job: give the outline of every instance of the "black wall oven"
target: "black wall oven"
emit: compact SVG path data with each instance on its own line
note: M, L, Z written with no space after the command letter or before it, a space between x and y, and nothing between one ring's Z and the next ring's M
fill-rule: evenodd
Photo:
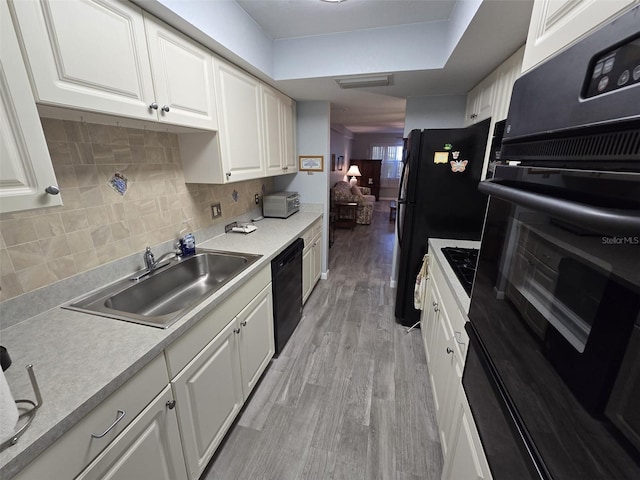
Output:
M470 346L462 382L495 480L529 479L640 479L640 8L635 8L519 79L515 85L500 158L516 165L496 166L494 178L481 183L480 190L490 195L467 325Z

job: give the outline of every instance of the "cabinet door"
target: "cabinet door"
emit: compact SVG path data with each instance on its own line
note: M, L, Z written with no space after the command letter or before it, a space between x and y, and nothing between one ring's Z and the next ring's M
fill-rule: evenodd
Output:
M173 400L170 387L168 385L144 411L78 476L75 480L96 480L100 479L119 480L142 479L167 480L186 480L187 478L178 429L175 408L169 408Z
M492 478L488 464L462 385L459 384L455 394L453 422L452 429L453 440L448 455L445 459L442 480L488 480Z
M609 0L605 1L593 0L539 0L534 3L524 55L522 70L524 72L532 68L563 48L628 7L636 0Z
M233 66L216 59L214 63L216 75L216 100L218 115L220 143L220 149L226 182L233 182L257 178L264 176L264 172L261 111L260 100L260 84L257 80Z
M433 355L436 345L436 336L438 321L438 314L442 301L435 281L433 279L429 284L428 297L430 302L426 305L427 311L425 312L426 318L426 330L423 334L426 343L425 347L426 351L427 362L430 368L433 361ZM433 277L432 269L430 269L429 277Z
M286 173L294 173L298 171L298 163L295 149L296 143L295 139L296 131L295 127L296 123L296 104L292 99L282 96L280 106L282 113L283 154L283 163Z
M179 426L189 478L193 480L198 478L206 466L243 404L242 386L238 342L239 327L233 319L171 382L176 401Z
M217 115L215 109L215 101L213 77L213 63L212 54L207 50L155 18L145 14L144 17L155 92L155 101L158 106L158 114L160 122L211 130L217 130Z
M11 4L15 10L34 83L37 100L42 103L142 119L157 120L156 112L149 108L154 96L142 11L130 3L114 0L78 0L74 1L15 1Z
M452 388L459 380L455 374L456 362L453 337L446 311L440 306L435 326L432 359L429 369L434 395L436 416L440 433L440 437L443 453L447 457L447 446L450 442L448 437L451 411L450 407Z
M269 363L275 352L272 285L268 284L236 318L241 328L240 341L240 358L243 383L244 398L247 399Z
M322 236L318 235L314 240L312 251L313 251L313 259L312 270L313 272L311 280L311 289L318 282L321 276L322 266Z
M302 261L303 277L302 291L303 293L303 303L306 301L311 292L312 287L312 283L311 279L313 272L313 262L312 247L311 245L304 249Z
M507 118L509 105L514 84L520 74L522 67L522 60L524 53L524 47L522 47L498 68L496 82L492 117L497 121Z
M0 178L0 213L10 212L28 209L62 205L61 195L49 195L44 190L49 186L56 186L57 182L36 108L18 43L6 2L0 3Z
M425 355L427 359L428 366L430 362L430 351L428 347L430 335L432 329L431 322L433 322L434 313L432 313L435 305L431 305L434 301L433 296L433 282L430 270L426 279L427 283L425 290L425 295L423 307L420 317L420 329L423 342L423 346L425 350Z
M264 147L266 172L267 175L278 175L283 173L284 154L283 133L282 129L284 120L282 116L284 112L281 106L281 101L277 92L269 87L261 85L262 99L265 149Z

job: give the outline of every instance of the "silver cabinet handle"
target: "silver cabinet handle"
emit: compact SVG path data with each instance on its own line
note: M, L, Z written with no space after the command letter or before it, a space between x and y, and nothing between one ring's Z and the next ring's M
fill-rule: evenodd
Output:
M234 333L239 334L241 332L240 328L234 328Z
M164 105L161 109L162 111L166 113L170 111L170 107L168 105Z
M446 350L447 354L453 354L454 352L454 350L449 347L447 347Z
M437 302L433 301L432 304L432 306L435 306L433 307L437 306Z
M166 401L166 406L170 409L171 409L175 408L176 404L176 400Z
M158 108L158 104L156 102L152 102L149 106L149 109L152 110L157 110Z
M58 195L60 192L59 187L55 185L51 185L44 189L47 194L54 195Z
M245 327L247 325L247 321L246 320L241 322L241 326Z
M118 418L101 434L96 434L92 433L90 437L97 438L101 438L108 434L124 417L127 413L123 410L118 410Z
M439 312L440 311L438 307L437 306L434 308L434 312Z
M231 172L227 172L226 175L227 179L231 176Z

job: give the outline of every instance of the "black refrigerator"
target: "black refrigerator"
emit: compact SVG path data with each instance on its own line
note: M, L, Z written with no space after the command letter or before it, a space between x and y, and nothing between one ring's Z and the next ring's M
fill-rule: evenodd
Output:
M411 131L407 139L397 207L397 225L399 256L395 315L398 322L408 327L420 320L420 311L414 308L414 285L430 238L446 238L468 240L480 240L488 197L478 191L482 170L490 123L488 119L466 128L418 130Z

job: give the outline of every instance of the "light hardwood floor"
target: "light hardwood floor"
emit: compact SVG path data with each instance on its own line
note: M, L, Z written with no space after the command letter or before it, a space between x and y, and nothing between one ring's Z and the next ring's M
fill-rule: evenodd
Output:
M393 244L394 226L389 220L388 202L381 201L376 204L373 222L368 226L357 226L353 231L338 229L330 253L329 280L319 282L304 308L302 321L279 357L273 360L251 398L202 477L207 480L433 480L441 478L442 456L436 425L431 389L419 329L408 333L394 319L395 290L389 288Z

